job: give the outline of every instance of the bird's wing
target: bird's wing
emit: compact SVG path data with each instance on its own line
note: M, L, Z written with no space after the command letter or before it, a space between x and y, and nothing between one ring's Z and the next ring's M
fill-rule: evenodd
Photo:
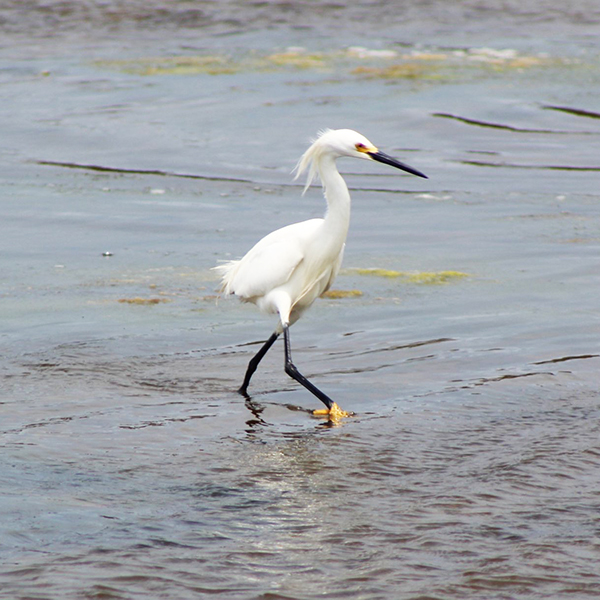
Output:
M282 228L271 233L259 241L241 260L230 263L230 268L224 275L224 289L244 299L250 300L264 295L273 289L287 282L304 257L304 241L311 236L315 229L322 223L322 219L312 219Z
M329 274L329 278L325 287L321 295L325 294L330 288L333 282L337 276L340 270L343 260L344 250L346 245L344 244L336 261L330 273Z

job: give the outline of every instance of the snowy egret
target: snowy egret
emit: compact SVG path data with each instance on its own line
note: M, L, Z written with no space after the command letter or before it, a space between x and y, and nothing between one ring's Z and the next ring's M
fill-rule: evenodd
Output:
M336 403L301 374L292 361L289 329L312 304L315 300L329 289L341 266L350 217L350 197L348 189L336 166L336 159L345 156L381 162L420 177L427 178L423 173L382 152L361 134L349 129L323 131L302 156L296 167L296 179L304 172L308 172L304 193L317 175L321 179L328 210L323 218L316 218L293 224L274 231L263 238L242 258L214 267L222 276L221 292L238 296L242 301L254 303L262 312L278 314L279 322L274 332L250 361L239 393L246 396L249 383L259 363L280 335L284 333L285 372L322 401L327 409L316 410L313 414L328 414L332 419L347 415Z

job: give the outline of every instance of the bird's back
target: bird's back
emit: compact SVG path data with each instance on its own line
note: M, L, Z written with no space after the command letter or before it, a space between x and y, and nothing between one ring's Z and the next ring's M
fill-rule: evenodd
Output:
M222 274L222 282L221 291L227 294L234 294L246 301L252 302L258 297L263 296L271 290L288 282L292 274L300 262L305 258L307 247L310 241L319 227L323 223L323 219L312 219L284 227L272 232L260 240L241 259L227 262L214 268Z
M263 312L278 312L277 299L283 294L287 295L292 309L301 312L310 306L314 300L329 288L341 265L343 247L332 247L319 235L324 223L324 219L312 219L281 228L269 234L259 241L242 259L228 262L215 268L222 274L221 291L227 294L234 294L244 301L256 303Z

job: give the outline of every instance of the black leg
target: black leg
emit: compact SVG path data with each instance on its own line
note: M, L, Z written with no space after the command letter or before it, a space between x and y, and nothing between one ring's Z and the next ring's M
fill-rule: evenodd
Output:
M290 341L289 336L289 326L284 326L285 360L285 372L308 390L326 405L327 409L331 409L334 403L330 398L315 386L297 370L296 366L292 362Z
M244 379L242 386L239 388L238 392L247 397L247 388L253 375L256 370L259 363L277 339L279 337L279 333L274 332L261 348L255 356L250 360Z

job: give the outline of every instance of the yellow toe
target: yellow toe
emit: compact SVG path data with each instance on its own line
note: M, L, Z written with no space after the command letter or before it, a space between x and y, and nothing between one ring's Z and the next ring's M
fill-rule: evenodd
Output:
M346 417L352 416L353 413L342 410L335 401L330 409L317 409L313 411L313 414L319 416L328 416L330 420L334 421Z

